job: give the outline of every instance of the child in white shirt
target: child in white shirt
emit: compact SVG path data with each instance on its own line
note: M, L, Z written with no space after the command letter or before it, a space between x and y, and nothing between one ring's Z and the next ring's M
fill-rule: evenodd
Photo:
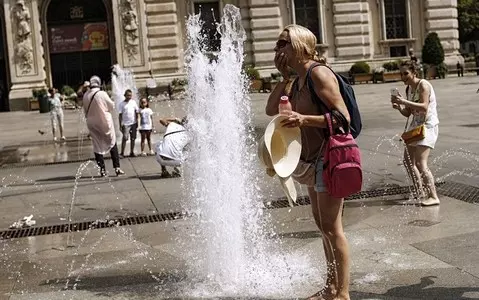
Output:
M139 129L141 136L141 156L148 156L144 151L145 144L145 140L147 141L149 149L149 155L155 155L155 153L152 149L151 142L151 133L153 129L153 111L149 108L149 104L147 98L142 98L140 101L140 108L139 112L140 116L140 124Z

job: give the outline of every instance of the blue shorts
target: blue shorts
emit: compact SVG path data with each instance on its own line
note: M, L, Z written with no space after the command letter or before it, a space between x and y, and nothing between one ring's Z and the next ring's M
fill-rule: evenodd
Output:
M314 189L317 192L327 192L327 188L324 183L322 174L323 172L323 158L319 158L316 164L316 177Z

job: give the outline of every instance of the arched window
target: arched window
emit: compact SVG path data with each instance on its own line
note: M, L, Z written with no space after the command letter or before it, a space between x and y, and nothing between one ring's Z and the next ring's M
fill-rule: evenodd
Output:
M408 30L408 6L406 0L384 0L384 13L385 35L386 39L401 39L409 37Z
M293 0L293 23L306 27L314 33L317 39L317 43L319 44L323 43L322 24L321 12L320 5L321 0Z

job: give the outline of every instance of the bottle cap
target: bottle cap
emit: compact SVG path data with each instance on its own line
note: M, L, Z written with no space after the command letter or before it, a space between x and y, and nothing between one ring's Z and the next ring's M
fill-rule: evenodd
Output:
M288 101L289 99L289 97L285 95L281 96L280 100L283 101Z

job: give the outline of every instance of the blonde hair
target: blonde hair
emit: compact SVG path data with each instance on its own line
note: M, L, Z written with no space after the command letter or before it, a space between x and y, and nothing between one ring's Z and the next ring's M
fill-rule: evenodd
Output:
M317 38L310 30L302 26L296 24L292 24L285 27L284 30L288 32L291 44L294 51L299 61L303 62L311 59L316 61L320 61L319 55L316 49Z

